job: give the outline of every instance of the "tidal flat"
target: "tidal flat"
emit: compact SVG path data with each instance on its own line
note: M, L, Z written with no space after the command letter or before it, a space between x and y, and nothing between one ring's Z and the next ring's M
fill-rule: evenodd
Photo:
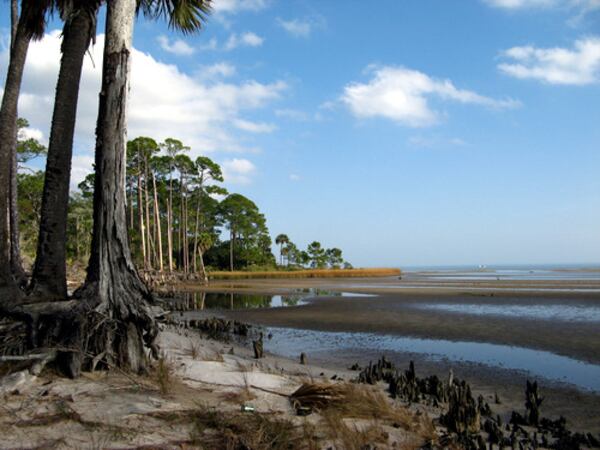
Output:
M520 408L526 379L537 379L546 393L545 412L557 417L561 415L587 429L600 430L600 422L595 413L600 397L600 277L597 272L576 273L561 272L555 277L539 273L473 275L417 273L403 274L402 278L314 280L255 280L211 283L209 291L223 299L220 305L206 303L199 311L197 305L184 314L200 316L215 313L231 318L263 326L272 339L265 343L265 349L273 354L294 358L301 352L307 353L310 361L331 368L345 368L356 362L364 364L385 354L401 367L413 359L422 373L444 375L451 369L486 394L497 393L505 400L505 407ZM241 301L243 295L264 299L247 305ZM187 292L194 292L194 286L186 286Z

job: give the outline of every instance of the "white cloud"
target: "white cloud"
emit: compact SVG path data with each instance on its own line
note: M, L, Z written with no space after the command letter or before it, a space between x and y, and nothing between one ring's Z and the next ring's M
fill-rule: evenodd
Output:
M301 179L301 177L297 174L292 173L292 174L289 175L289 179L294 182L302 180Z
M258 151L246 132L235 125L237 120L251 121L246 115L277 100L288 87L284 82L263 83L253 80L239 82L209 81L183 73L177 66L162 63L149 54L134 49L132 55L131 92L128 121L128 134L130 138L146 134L160 141L168 137L177 138L192 147L192 157L210 152L254 152ZM47 136L53 107L55 86L60 60L60 31L53 31L42 40L31 44L23 81L22 93L19 103L19 116L27 118L33 128L40 130ZM83 68L74 148L76 155L93 153L102 63L103 35L90 50L92 58L86 57ZM77 184L83 171L73 170L73 184ZM1 66L9 59L6 50L0 54Z
M225 182L235 184L248 184L252 181L252 177L256 172L256 167L252 162L246 159L236 158L224 161L223 161L221 165Z
M40 129L29 127L25 128L23 128L19 130L19 139L24 140L30 139L34 139L40 142L41 143L43 143L44 138L44 134Z
M228 51L240 47L258 47L262 45L265 39L252 32L247 32L240 35L235 34L231 34L225 45L224 49Z
M312 25L309 21L297 19L286 21L282 19L277 19L277 24L286 31L286 32L295 37L303 37L305 38L310 36L312 29Z
M539 8L544 8L557 5L557 0L483 0L488 4L494 7L505 9L514 10L520 9Z
M268 4L268 0L214 0L213 5L213 9L215 13L220 13L235 14L244 11L258 11L266 8Z
M74 155L72 159L71 178L71 189L74 190L76 189L78 184L89 174L93 172L94 157L91 155L85 154L87 155Z
M164 35L159 35L157 40L162 49L170 53L182 56L188 56L192 55L196 50L184 41L179 39L178 39L171 42L168 37Z
M462 139L458 138L446 138L434 136L424 137L426 136L411 136L408 140L408 144L413 147L422 148L457 147L463 147L468 144Z
M600 37L591 37L576 41L572 49L556 47L543 49L530 46L514 47L503 52L502 56L513 61L502 63L497 66L505 74L522 79L533 79L552 84L575 85L585 85L600 81Z
M253 133L270 133L276 129L275 125L266 123L256 122L240 119L234 120L234 125L241 130Z
M221 78L227 78L233 76L236 72L236 67L228 62L220 62L208 66L204 66L200 67L196 74L198 78L206 80L213 80Z
M575 15L569 19L568 23L575 25L587 14L600 9L600 0L482 0L487 4L494 7L510 11L545 9L552 9L566 11L570 13Z
M400 67L388 67L374 68L374 75L368 83L353 83L346 86L341 99L355 116L363 118L378 117L384 117L404 125L415 127L434 125L439 119L439 113L432 108L429 102L433 99L485 106L492 108L512 108L521 104L513 99L503 100L498 100L478 94L472 91L457 89L451 81L432 78L421 72Z

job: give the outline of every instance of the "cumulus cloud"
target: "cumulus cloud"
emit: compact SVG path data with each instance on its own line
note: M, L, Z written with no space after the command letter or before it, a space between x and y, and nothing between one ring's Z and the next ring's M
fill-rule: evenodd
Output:
M289 175L289 179L294 182L302 180L301 179L301 177L297 174L293 173Z
M355 116L362 118L383 117L404 125L415 127L430 126L439 121L439 113L433 109L429 102L433 100L479 105L491 108L513 108L521 104L517 101L511 99L505 100L497 100L471 91L456 88L450 80L435 79L421 72L401 67L381 67L370 70L374 72L371 80L366 83L351 83L345 87L341 100Z
M44 136L43 132L39 129L30 127L26 127L19 130L19 139L23 140L34 139L40 142L44 141Z
M512 61L499 64L498 68L507 75L522 79L532 79L551 84L574 85L585 85L600 81L600 37L591 37L576 41L572 49L556 47L552 48L539 48L531 46L514 47L503 52L501 56Z
M176 66L160 62L151 55L134 49L132 55L131 91L128 122L128 134L130 138L141 135L151 136L160 141L168 137L175 137L192 147L191 156L213 152L256 152L245 131L235 123L240 120L251 121L246 115L277 100L288 87L283 81L265 83L249 80L234 83L220 80L210 81L184 73ZM32 126L47 136L52 113L55 87L60 59L60 31L53 31L40 41L31 44L23 81L22 93L19 103L20 116L27 118ZM103 38L102 34L84 62L76 127L75 149L76 155L93 154L102 62ZM79 182L84 171L73 172L74 185ZM91 159L73 160L81 166L91 163ZM0 54L0 61L7 62L8 56L7 49ZM231 72L228 68L221 67L221 72Z
M179 39L172 41L165 35L159 35L157 40L161 48L166 51L173 54L181 56L188 56L192 55L196 50L184 41Z
M247 32L240 35L234 33L230 35L224 47L224 49L228 51L240 47L258 47L262 45L265 39L252 32Z
M236 158L223 161L221 165L225 182L235 184L248 184L252 181L252 177L256 172L256 167L252 162L246 159L239 158Z

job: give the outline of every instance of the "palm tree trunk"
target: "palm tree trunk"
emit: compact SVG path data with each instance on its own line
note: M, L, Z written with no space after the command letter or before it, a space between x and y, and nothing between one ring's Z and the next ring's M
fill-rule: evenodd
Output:
M76 118L79 89L82 71L83 59L96 30L95 12L78 11L68 18L63 29L62 57L57 86L46 166L37 251L32 280L32 293L37 297L51 299L66 298L67 293L66 272L66 248L69 190L73 141Z
M80 292L81 297L95 300L96 304L83 332L94 330L82 340L87 343L87 352L95 355L103 353L108 362L135 372L143 371L147 366L144 346L150 347L154 356L158 357L158 349L153 343L159 330L149 306L153 301L151 294L139 275L133 262L127 236L125 185L126 157L126 116L134 17L136 8L136 0L111 0L107 6L106 33L103 66L102 87L100 95L98 120L96 130L97 137L95 162L96 172L94 199L94 221L91 253L85 286Z
M153 192L154 202L154 209L155 221L157 228L157 241L158 255L159 269L162 273L164 269L163 264L162 237L161 223L156 184L156 179L154 171L152 171Z
M11 47L12 49L12 45L16 38L18 23L19 16L18 5L18 0L11 0Z
M30 38L25 32L24 20L20 20L11 47L10 57L5 85L0 111L0 288L7 288L11 291L15 291L16 283L11 272L11 239L10 216L10 187L12 160L12 155L16 150L17 128L17 107L21 84Z

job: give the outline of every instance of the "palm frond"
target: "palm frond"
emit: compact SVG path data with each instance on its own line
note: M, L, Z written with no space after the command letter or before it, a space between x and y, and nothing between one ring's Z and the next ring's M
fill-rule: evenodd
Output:
M208 17L212 11L212 0L138 0L138 13L141 12L147 17L153 19L161 18L168 21L169 27L185 34L190 34L198 31L203 28L204 23L208 20Z
M33 39L37 40L42 38L45 32L47 15L53 13L55 6L55 2L52 0L22 0L21 5L21 14L20 21L25 25L25 33Z

